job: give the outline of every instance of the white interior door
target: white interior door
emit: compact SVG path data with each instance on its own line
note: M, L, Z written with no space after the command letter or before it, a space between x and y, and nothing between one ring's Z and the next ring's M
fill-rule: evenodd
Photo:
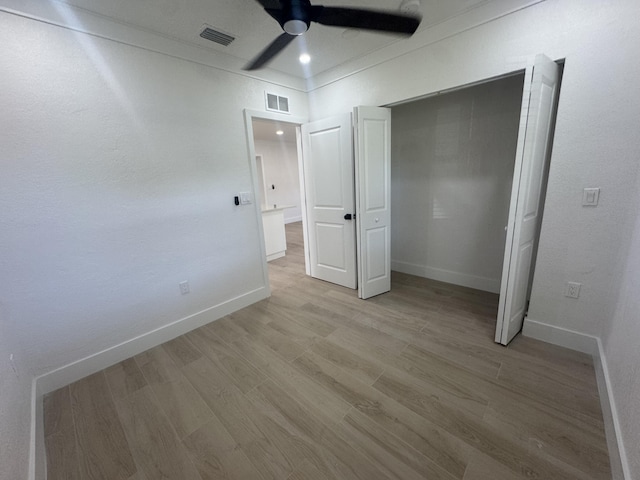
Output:
M507 345L516 334L521 330L527 305L531 268L536 246L536 238L542 214L541 194L543 185L545 166L549 156L554 110L559 84L559 66L544 55L538 55L533 66L526 71L515 166L504 260L495 341Z
M355 289L357 285L356 258L355 223L352 219L355 213L353 148L351 114L347 114L317 121L302 126L302 150L306 204L310 265L311 276L320 279Z
M387 292L391 287L390 246L390 160L391 110L387 108L369 107L356 107L354 111L355 139L356 199L356 221L358 261L358 289L359 297L364 299Z

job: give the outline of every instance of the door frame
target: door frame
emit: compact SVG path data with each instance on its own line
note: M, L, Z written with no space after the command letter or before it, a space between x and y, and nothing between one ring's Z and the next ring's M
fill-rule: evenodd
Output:
M264 232L262 220L262 212L261 205L256 201L258 192L260 188L256 164L256 159L254 135L252 123L254 119L267 120L291 124L296 126L297 151L299 172L300 179L303 179L300 125L308 122L307 118L272 112L248 109L244 109L243 112L245 123L245 129L248 152L248 159L251 178L251 184L255 216L258 228L260 245L260 252L262 260L262 272L264 285L267 290L267 296L271 295L268 270ZM305 262L305 270L309 275L308 246L308 242L306 228L307 223L306 212L306 193L304 190L304 183L300 181L302 208L302 216L304 240Z
M536 54L531 56L515 59L512 65L513 69L500 74L475 81L450 87L409 98L397 101L384 105L389 108L457 91L498 80L523 74L525 85L527 81L527 71L534 65ZM551 160L551 156L548 157L545 169L541 199L542 206L541 211L542 219L538 228L537 236L534 249L528 289L528 296L530 298L538 256L538 251L542 222L544 215L547 191L548 176ZM552 123L551 138L551 148L552 150L558 111L558 105L561 93L565 62L566 58L560 58L548 57L560 67L560 73L558 91L555 102L555 115ZM501 328L498 324L498 319L496 314L496 328L494 332L495 342L500 343L497 336L501 335ZM512 232L509 231L509 227L512 223L509 216L505 227L507 230L507 240ZM503 260L511 253L507 251L505 243L505 251L503 255ZM501 275L500 285L502 290L503 275ZM515 173L516 164L514 162L514 177ZM523 94L525 89L523 84Z

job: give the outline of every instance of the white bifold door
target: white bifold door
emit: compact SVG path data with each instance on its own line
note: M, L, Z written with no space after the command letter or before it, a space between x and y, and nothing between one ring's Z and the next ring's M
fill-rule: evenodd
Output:
M313 277L358 290L360 298L367 298L390 290L390 110L376 107L356 107L353 122L351 113L302 125L302 149L310 272Z
M504 260L495 339L496 342L507 345L522 328L528 300L531 281L532 265L535 255L537 238L542 217L544 176L550 152L554 112L559 86L559 66L542 54L535 58L534 65L526 70L518 138Z

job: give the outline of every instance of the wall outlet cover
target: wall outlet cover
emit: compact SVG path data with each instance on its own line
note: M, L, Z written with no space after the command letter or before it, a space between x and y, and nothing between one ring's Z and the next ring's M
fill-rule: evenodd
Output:
M579 298L580 290L582 284L577 282L567 282L564 294L566 297L575 298Z
M584 188L583 193L583 197L582 206L597 206L599 201L600 188Z

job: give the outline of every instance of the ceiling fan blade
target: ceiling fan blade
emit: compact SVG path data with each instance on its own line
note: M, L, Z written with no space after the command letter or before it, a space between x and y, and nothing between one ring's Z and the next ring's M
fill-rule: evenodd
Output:
M285 32L279 36L248 64L243 69L249 71L258 69L266 65L292 41L297 37L295 35L291 35Z
M421 18L414 16L364 9L317 6L312 6L312 21L329 26L333 26L391 32L410 35L414 33L420 24Z

